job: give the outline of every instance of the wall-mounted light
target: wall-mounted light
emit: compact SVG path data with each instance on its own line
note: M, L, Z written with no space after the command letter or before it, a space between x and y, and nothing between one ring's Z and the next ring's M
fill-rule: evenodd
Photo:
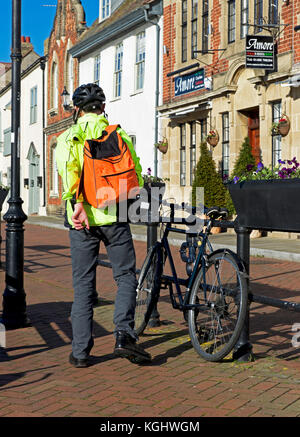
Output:
M67 90L65 85L62 95L61 93L61 97L63 98L63 107L65 111L69 111L72 110L70 98L70 95Z

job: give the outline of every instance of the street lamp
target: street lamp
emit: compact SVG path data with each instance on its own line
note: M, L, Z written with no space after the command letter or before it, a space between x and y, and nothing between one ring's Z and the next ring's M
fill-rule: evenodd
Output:
M69 111L73 109L72 108L70 104L71 100L70 99L70 95L67 90L65 85L64 88L62 95L61 93L61 97L63 98L63 107L65 111Z
M11 196L8 201L9 207L7 212L2 218L7 222L6 229L6 274L5 279L6 287L3 294L3 310L1 323L5 325L6 329L15 329L30 326L26 313L26 295L23 287L24 283L24 229L23 224L27 217L22 209L22 205L23 201L20 197L20 107L21 85L21 64L22 60L21 45L21 0L12 0L12 47L11 51L12 67L12 108L11 131Z

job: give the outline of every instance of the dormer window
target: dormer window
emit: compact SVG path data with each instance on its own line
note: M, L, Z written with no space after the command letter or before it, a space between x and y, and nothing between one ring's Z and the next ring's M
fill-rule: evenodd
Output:
M109 0L100 0L100 22L108 17L109 17L110 13L110 5L111 1Z

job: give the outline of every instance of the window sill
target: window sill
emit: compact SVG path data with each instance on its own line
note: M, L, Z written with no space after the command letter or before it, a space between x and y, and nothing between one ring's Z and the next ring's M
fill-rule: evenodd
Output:
M114 102L121 100L121 96L113 98L109 101L111 102L109 103Z
M131 95L130 93L130 97L140 94L144 92L144 89L138 89L140 90L135 90Z

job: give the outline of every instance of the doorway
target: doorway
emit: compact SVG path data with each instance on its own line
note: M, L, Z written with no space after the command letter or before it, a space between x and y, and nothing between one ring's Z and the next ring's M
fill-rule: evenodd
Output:
M29 187L28 210L28 214L37 214L39 210L40 198L40 191L38 186L39 164L40 158L36 151L35 147L32 142L30 147L29 152L27 157L29 161Z
M260 138L259 112L259 108L255 108L255 109L247 112L248 120L248 135L250 142L253 156L254 156L256 164L258 164L261 160Z

